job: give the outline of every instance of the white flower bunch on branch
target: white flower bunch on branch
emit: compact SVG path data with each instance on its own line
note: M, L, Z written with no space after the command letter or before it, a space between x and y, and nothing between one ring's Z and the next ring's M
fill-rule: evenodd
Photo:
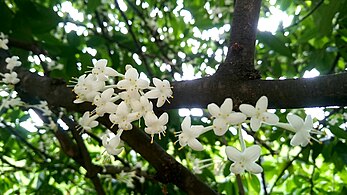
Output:
M85 113L79 121L80 127L88 131L97 126L97 118L108 114L110 120L113 124L118 126L119 132L126 130L131 130L133 127L132 122L143 118L146 126L144 129L146 133L150 134L153 143L154 135L158 135L160 140L161 135L165 135L166 125L168 122L169 118L167 113L163 113L160 117L156 116L153 110L153 104L148 99L157 99L156 107L162 107L167 100L172 97L172 92L170 84L167 80L161 80L157 78L153 78L154 86L150 86L149 82L139 77L138 71L130 65L125 66L126 71L124 75L118 72L112 68L107 66L107 59L102 59L95 62L92 70L76 79L73 91L77 94L74 103L90 102L97 107L92 111ZM111 152L110 147L114 146L111 144L103 145L107 148L107 152L115 154L115 152ZM109 84L108 79L119 80L116 84ZM118 135L120 140L121 133Z
M6 69L10 70L9 71L8 73L0 73L0 77L1 75L3 77L2 81L4 84L13 85L17 84L20 80L18 77L17 73L13 70L16 66L17 67L21 65L21 63L18 56L14 56L10 58L6 58L5 60L6 64L7 62Z
M260 97L255 106L248 104L241 104L239 107L240 112L233 111L233 102L231 98L226 98L224 102L219 106L214 103L209 104L207 107L208 112L210 113L213 120L211 126L205 127L201 125L191 125L191 120L190 116L185 117L181 125L182 131L178 132L178 140L174 143L178 142L181 146L180 150L187 145L192 149L198 151L202 151L204 148L202 143L198 140L199 136L208 131L213 130L214 134L218 136L223 136L231 126L236 126L238 129L238 134L241 147L241 151L232 146L227 146L225 152L229 160L234 161L230 168L230 171L235 174L240 174L246 171L256 174L263 171L262 167L256 163L261 154L261 147L258 145L253 145L247 148L242 135L242 128L241 124L245 122L250 122L249 128L253 131L258 131L261 127L262 124L275 125L295 133L290 143L294 146L300 146L304 147L313 139L319 142L319 141L311 136L310 133L319 134L324 134L321 132L313 129L313 124L311 116L306 117L305 121L296 115L288 115L287 119L289 123L279 123L279 117L275 114L267 111L268 103L268 98L265 96ZM250 118L250 121L245 119Z

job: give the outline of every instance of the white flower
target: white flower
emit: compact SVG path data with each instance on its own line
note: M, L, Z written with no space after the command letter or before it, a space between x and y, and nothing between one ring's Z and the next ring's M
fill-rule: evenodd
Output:
M17 56L13 56L10 58L6 58L6 60L5 60L7 64L6 67L8 70L12 71L14 67L17 67L21 65L21 62L17 60L19 60L19 57Z
M3 101L2 107L3 106L4 108L8 108L10 107L15 108L13 107L24 105L24 101L23 103L19 97L15 98L11 98L7 100Z
M346 121L347 119L347 113L344 113L343 116Z
M92 74L100 80L105 81L106 81L109 76L115 76L113 77L120 76L121 76L121 74L117 72L117 71L110 67L107 67L107 60L105 59L101 59L94 63L94 66L92 70Z
M135 187L133 183L133 178L137 176L136 175L135 171L126 172L125 173L123 169L117 176L117 180L120 182L125 183L128 188L133 188Z
M78 78L77 83L74 88L74 91L77 95L76 100L74 100L74 103L81 103L85 101L92 102L93 102L94 99L96 95L97 95L101 92L98 91L102 91L105 86L105 82L103 81L98 80L91 74L90 73L87 77L85 74Z
M209 104L207 108L211 115L215 118L213 122L213 129L215 134L219 136L224 135L228 129L229 125L232 125L241 123L246 120L246 116L245 114L232 111L233 107L233 103L231 98L226 98L222 105L221 104L220 108L214 103Z
M149 91L145 94L146 97L150 99L158 99L157 102L157 107L161 107L165 102L167 99L172 97L172 92L170 84L168 80L164 80L162 81L156 78L153 78L153 82L155 86L155 88Z
M134 112L138 112L139 114L138 118L142 118L141 117L146 115L146 113L151 112L153 111L153 107L152 102L149 101L146 97L142 96L141 95L140 100L133 100L130 102L131 108L132 108Z
M97 120L96 122L95 120L98 116L99 115L94 115L90 117L90 112L88 111L83 114L82 118L80 118L78 122L81 127L85 130L89 131L93 128L95 127L99 124Z
M10 72L12 73L7 73L3 74L4 79L3 77L2 82L6 83L7 84L17 84L20 80L21 79L17 78L17 73L15 72Z
M40 101L40 102L37 106L36 104L36 108L40 109L43 113L44 116L50 116L52 115L52 111L49 109L47 101Z
M161 139L161 134L163 134L165 136L166 125L168 121L168 117L169 118L167 113L163 113L159 118L153 113L150 112L146 114L144 118L145 120L145 125L148 126L144 129L146 133L151 135L151 143L153 143L153 139L155 134L157 134L159 135L159 139Z
M261 151L261 147L257 145L253 145L253 146L247 148L243 151L242 152L235 148L231 146L227 146L225 150L228 159L234 162L230 167L230 171L235 174L240 174L244 172L246 170L250 172L255 174L260 173L263 171L262 167L256 163L254 162L257 161L260 156Z
M318 131L313 129L313 120L310 115L308 115L306 117L304 122L303 119L296 115L292 114L288 114L287 117L289 124L285 123L280 123L275 125L278 126L288 130L294 132L295 134L291 140L290 144L293 146L297 146L302 145L300 146L304 147L310 142L310 138L318 142L320 141L316 139L311 136L310 133L318 134L320 135L324 134L324 132Z
M121 153L124 148L125 147L118 148L121 142L120 135L121 137L122 130L119 130L116 135L110 131L108 130L107 129L106 134L105 133L102 137L102 143L106 150L110 155L117 155Z
M191 125L191 120L190 116L186 116L188 117L185 117L181 125L182 132L178 135L178 141L182 148L187 145L193 149L194 150L198 151L202 151L203 149L203 145L196 139L203 133L204 127L205 126L199 125Z
M113 94L114 94L114 90L113 88L109 88L100 94L97 94L94 99L93 104L94 104L98 107L96 107L96 112L99 116L103 116L105 112L106 113L115 113L117 109L117 105L114 103L113 102L117 99L112 98Z
M267 112L268 102L268 100L266 96L262 96L257 102L255 108L251 105L247 104L241 104L239 108L241 112L245 114L249 117L251 117L250 124L251 128L253 131L257 131L260 127L263 122L269 124L273 124L271 125L278 123L279 119L275 114Z
M329 122L330 124L334 126L335 125L339 122L336 118L332 118L334 119L330 119Z
M6 36L2 33L0 33L0 48L5 49L3 50L8 50L8 46L7 45L9 41L8 40Z
M119 81L117 84L117 88L127 90L128 93L132 94L136 94L140 93L137 91L145 89L149 87L149 82L143 79L139 79L139 75L136 69L130 66L130 67L128 66L123 80Z
M194 159L193 160L193 170L192 170L194 174L202 174L202 169L203 169L212 165L213 165L212 159L205 159L201 160L196 158Z
M110 114L109 118L113 125L118 124L119 129L127 130L131 130L132 129L132 125L131 122L137 119L138 113L134 112L132 113L131 114L130 109L124 101L122 101L118 106L116 111L114 115L114 113Z
M124 91L118 94L120 98L126 102L127 104L131 104L134 101L138 101L140 99L141 95L138 93L131 93L127 91Z

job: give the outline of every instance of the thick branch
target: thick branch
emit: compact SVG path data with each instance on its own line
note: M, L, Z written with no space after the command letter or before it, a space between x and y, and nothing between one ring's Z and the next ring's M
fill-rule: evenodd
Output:
M347 105L347 73L322 76L312 78L288 79L284 80L260 80L238 81L232 81L227 78L215 77L211 77L189 81L182 81L173 83L174 98L170 101L171 103L165 105L164 109L175 108L206 108L208 104L213 102L222 103L226 97L230 97L233 99L235 109L242 103L249 103L254 104L261 96L266 95L269 100L269 108L285 109L309 107L342 106Z
M254 68L255 41L256 40L257 24L258 22L261 3L261 0L236 0L235 7L233 15L232 27L231 32L231 41L228 52L227 56L224 63L220 67L217 74L223 74L228 75L234 77L238 79L251 79L259 77L257 72Z

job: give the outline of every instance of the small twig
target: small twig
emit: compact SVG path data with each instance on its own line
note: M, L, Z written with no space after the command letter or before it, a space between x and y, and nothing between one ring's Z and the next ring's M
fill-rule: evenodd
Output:
M262 184L264 192L264 195L268 195L268 193L266 187L265 172L263 171L261 172Z
M120 13L125 22L128 27L129 32L137 48L138 52L137 52L141 58L150 78L153 78L153 74L145 56L143 54L141 47L142 47L137 38L135 34L132 29L132 27L129 23L129 21L127 17L123 11L121 10L117 0L115 0L115 5L117 9Z
M321 0L321 1L317 3L315 7L303 17L298 21L291 25L285 28L286 29L292 28L293 27L299 24L309 17L311 15L323 4L324 0Z
M245 193L242 181L242 179L239 173L238 175L237 173L236 177L239 193L239 195L244 195Z
M258 143L268 150L273 157L274 155L278 154L278 152L273 150L269 145L265 143L266 142L260 139L260 138L255 135L255 132L245 129L244 129L247 133L247 134L251 135L255 140L257 144Z
M285 172L292 164L299 156L300 155L302 150L293 158L293 159L288 162L287 163L284 167L280 173L277 177L274 183L270 189L270 190L269 194L271 194L278 181L279 181Z
M310 180L310 194L314 194L314 183L313 179L315 171L316 166L315 163L316 162L314 158L313 163L313 168L310 179L309 182Z
M16 138L22 142L35 152L40 155L43 159L54 159L53 157L47 154L34 146L30 143L15 130L10 126L5 123L2 124L4 124L6 128L3 129L7 130L10 133L16 136Z

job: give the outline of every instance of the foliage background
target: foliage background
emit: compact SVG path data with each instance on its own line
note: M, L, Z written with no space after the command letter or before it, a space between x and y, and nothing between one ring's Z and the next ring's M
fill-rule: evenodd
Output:
M77 77L87 71L93 59L108 58L109 65L122 73L126 64L131 64L150 78L154 76L172 81L203 77L212 75L225 57L230 39L230 27L233 16L234 1L143 1L139 0L111 1L104 0L67 2L58 0L48 1L22 0L1 0L0 5L0 31L8 35L10 39L10 55L18 55L26 69L69 82L72 77ZM305 72L314 69L323 75L345 72L347 56L347 0L306 1L298 0L292 1L280 0L262 2L260 17L267 18L271 16L271 10L275 7L293 18L289 26L280 25L275 33L258 31L256 47L256 67L260 72L263 79L303 78ZM257 133L252 133L246 125L248 144L257 143L263 145L262 156L260 161L265 173L258 175L245 174L241 177L246 193L301 194L347 194L347 185L346 116L344 107L319 108L320 118L315 120L315 128L328 132L326 136L320 138L322 143L313 142L305 148L293 147L289 145L291 134L275 127L265 126ZM78 165L75 160L64 153L54 131L45 125L34 123L27 108L1 109L0 138L0 194L22 193L29 194L73 194L96 193L92 182L85 176L86 170ZM235 176L230 174L229 169L230 164L223 153L225 145L238 146L238 139L231 131L222 137L216 137L210 132L201 136L200 140L207 148L202 152L194 152L187 148L178 151L179 146L172 143L177 139L172 132L179 131L182 119L176 110L169 110L170 118L167 136L156 142L185 166L192 170L194 159L213 159L215 165L205 168L198 177L220 194L233 194L239 192ZM106 129L101 126L94 129L91 135L81 135L94 164L103 167L109 164L115 165L120 170L135 170L146 178L144 184L135 179L135 188L129 188L117 179L117 174L106 174L100 175L102 186L107 193L175 194L184 192L172 184L163 184L157 180L155 169L139 155L125 144L126 150L117 158L106 156L96 137L101 135ZM309 110L277 109L276 113L284 123L287 112L292 112L304 117ZM207 124L209 115L194 118L193 124ZM29 131L23 124L28 122L36 124L36 131ZM81 114L65 111L65 115L77 119ZM27 97L26 102L38 103L38 99L34 97ZM71 5L74 10L64 10L64 5ZM71 137L69 130L65 131Z

